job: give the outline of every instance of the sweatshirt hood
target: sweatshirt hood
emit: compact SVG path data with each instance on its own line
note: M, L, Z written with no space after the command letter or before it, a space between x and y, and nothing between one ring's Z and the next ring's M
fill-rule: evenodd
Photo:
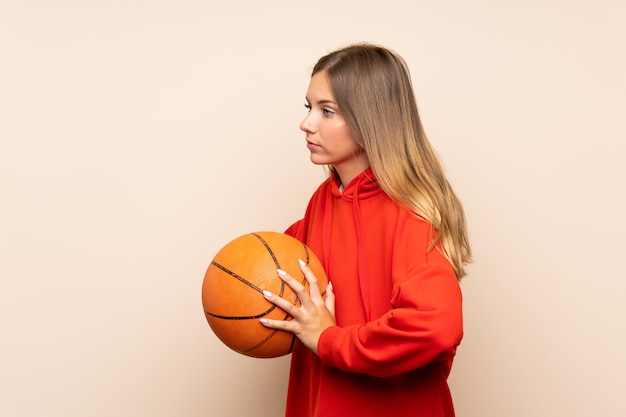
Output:
M348 183L342 192L340 189L340 179L336 173L330 180L332 196L336 198L339 197L350 201L367 199L381 193L382 191L370 166L368 167Z

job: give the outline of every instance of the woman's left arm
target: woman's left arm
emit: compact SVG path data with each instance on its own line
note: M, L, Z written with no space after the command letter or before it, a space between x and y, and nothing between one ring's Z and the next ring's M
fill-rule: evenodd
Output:
M358 372L381 377L396 375L422 367L435 360L448 360L453 358L463 335L462 306L462 297L458 281L452 270L444 265L426 265L414 273L412 277L403 282L395 289L392 299L392 308L379 318L362 325L355 325L343 327L334 326L329 328L321 335L318 347L318 354L324 363L347 371Z

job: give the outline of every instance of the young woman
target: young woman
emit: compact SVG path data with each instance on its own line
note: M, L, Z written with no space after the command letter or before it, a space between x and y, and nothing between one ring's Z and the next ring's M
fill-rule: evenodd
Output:
M292 225L286 232L307 244L320 257L331 283L322 297L315 275L301 262L303 272L309 283L309 292L294 278L279 270L279 275L298 295L302 303L299 308L271 293L263 294L268 300L289 312L293 318L289 321L261 320L266 327L291 331L299 338L292 354L286 417L453 416L454 411L447 380L455 353L462 337L462 297L458 282L466 273L465 268L471 257L463 211L422 128L408 70L403 59L390 50L375 45L359 44L340 49L321 58L314 68L306 97L308 114L301 124L312 163L329 166L330 175L312 196L303 219Z

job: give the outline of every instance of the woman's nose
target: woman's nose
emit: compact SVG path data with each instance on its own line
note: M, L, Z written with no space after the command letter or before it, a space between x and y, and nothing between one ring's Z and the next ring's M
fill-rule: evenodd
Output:
M308 133L313 133L314 127L314 125L311 119L311 113L308 113L306 117L304 118L300 124L300 129L305 132Z

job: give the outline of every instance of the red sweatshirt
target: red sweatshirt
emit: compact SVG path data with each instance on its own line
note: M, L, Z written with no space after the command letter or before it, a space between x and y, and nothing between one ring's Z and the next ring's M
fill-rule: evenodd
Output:
M432 235L430 224L392 201L380 188L370 168L358 175L341 193L336 178L330 178L322 184L311 198L304 218L291 226L286 232L306 243L321 260L336 295L336 325L324 331L319 342L319 357L298 342L292 354L286 413L286 417L451 417L454 412L447 381L456 349L462 338L462 296L453 268L438 249L428 250Z

